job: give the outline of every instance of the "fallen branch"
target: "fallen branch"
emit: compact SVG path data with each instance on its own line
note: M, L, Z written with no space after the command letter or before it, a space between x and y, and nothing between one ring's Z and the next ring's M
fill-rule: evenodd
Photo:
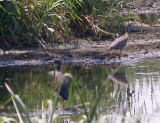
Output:
M100 28L94 24L89 20L88 16L85 17L85 18L90 25L94 30L95 34L96 33L99 31L105 34L105 35L115 37L115 34L108 32Z

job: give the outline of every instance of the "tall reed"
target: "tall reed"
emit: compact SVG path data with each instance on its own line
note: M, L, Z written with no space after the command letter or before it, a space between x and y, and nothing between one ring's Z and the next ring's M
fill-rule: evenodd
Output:
M120 6L126 2L123 0L115 0L117 1L107 0L109 1L98 0L92 1L94 0L37 0L20 1L14 0L9 1L3 0L5 1L0 1L0 31L1 47L5 46L10 47L14 46L18 47L25 46L37 46L39 45L45 48L48 48L55 45L53 44L58 42L56 41L64 41L69 40L69 38L76 35L79 36L88 36L97 33L97 36L101 36L105 32L114 32L113 28L116 24L121 25L125 20L119 13ZM96 29L93 28L96 27Z

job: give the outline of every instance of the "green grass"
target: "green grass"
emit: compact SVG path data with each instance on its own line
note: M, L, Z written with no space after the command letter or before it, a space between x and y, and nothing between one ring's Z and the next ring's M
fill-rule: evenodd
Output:
M38 1L34 0L22 1L18 1L12 0L14 1L4 1L0 2L0 12L1 16L0 21L0 33L2 36L3 44L10 45L14 44L15 45L34 45L32 46L39 44L42 46L47 46L47 44L51 44L56 40L60 39L64 36L68 36L71 32L68 26L69 20L72 19L79 18L77 14L75 13L73 8L75 8L74 3L80 4L79 0L74 0L73 4L72 1L68 0L57 0L59 1L51 0L40 0Z
M101 0L42 0L38 0L18 1L17 0L5 1L5 0L0 2L0 34L1 46L5 46L10 47L14 46L18 47L27 46L41 46L44 48L49 48L54 46L54 44L60 41L68 41L71 37L76 36L80 37L93 36L93 38L96 33L96 38L100 38L105 35L102 31L93 29L93 24L99 27L107 32L111 33L115 33L117 25L120 28L123 22L128 21L127 18L123 18L119 13L119 11L123 3L125 5L126 1L122 0L118 0L114 1L110 0L105 1ZM91 24L84 18L88 17L92 24Z
M9 1L3 0L0 3L0 38L1 42L0 43L1 47L11 47L16 46L14 47L37 46L42 47L48 49L53 48L55 44L61 42L70 41L72 37L82 38L85 37L91 37L97 39L99 39L111 37L115 37L115 33L122 33L122 24L130 20L143 22L144 19L146 23L153 23L157 22L157 18L159 17L159 13L153 15L148 15L143 18L140 17L143 17L138 15L129 13L125 16L119 13L124 8L130 8L127 3L130 1L124 0L65 0L33 0L23 1L13 0ZM140 0L135 0L135 4L140 4ZM147 20L145 18L149 18Z

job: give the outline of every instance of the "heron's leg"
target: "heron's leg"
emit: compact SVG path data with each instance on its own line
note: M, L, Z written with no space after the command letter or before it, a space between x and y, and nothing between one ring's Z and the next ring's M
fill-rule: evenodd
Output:
M111 51L109 51L110 56L108 57L112 58L114 54L114 52L115 50Z
M120 53L118 56L119 60L121 59Z
M63 110L64 108L64 103L65 103L63 99Z
M119 60L121 59L121 54L123 47L121 50L120 48Z

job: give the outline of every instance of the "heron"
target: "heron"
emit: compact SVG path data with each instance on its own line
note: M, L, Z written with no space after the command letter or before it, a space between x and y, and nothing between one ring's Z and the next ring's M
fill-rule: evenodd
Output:
M114 40L111 44L111 45L108 50L109 50L109 51L114 49L115 50L119 50L120 48L119 59L120 61L121 53L122 51L125 46L127 41L128 41L129 34L130 32L130 28L132 25L132 23L128 23L126 27L126 33L122 36Z
M69 94L69 88L67 80L63 73L60 71L61 65L61 61L59 60L55 60L53 61L55 68L55 73L54 71L55 76L54 81L55 86L55 90L64 100L68 100Z

